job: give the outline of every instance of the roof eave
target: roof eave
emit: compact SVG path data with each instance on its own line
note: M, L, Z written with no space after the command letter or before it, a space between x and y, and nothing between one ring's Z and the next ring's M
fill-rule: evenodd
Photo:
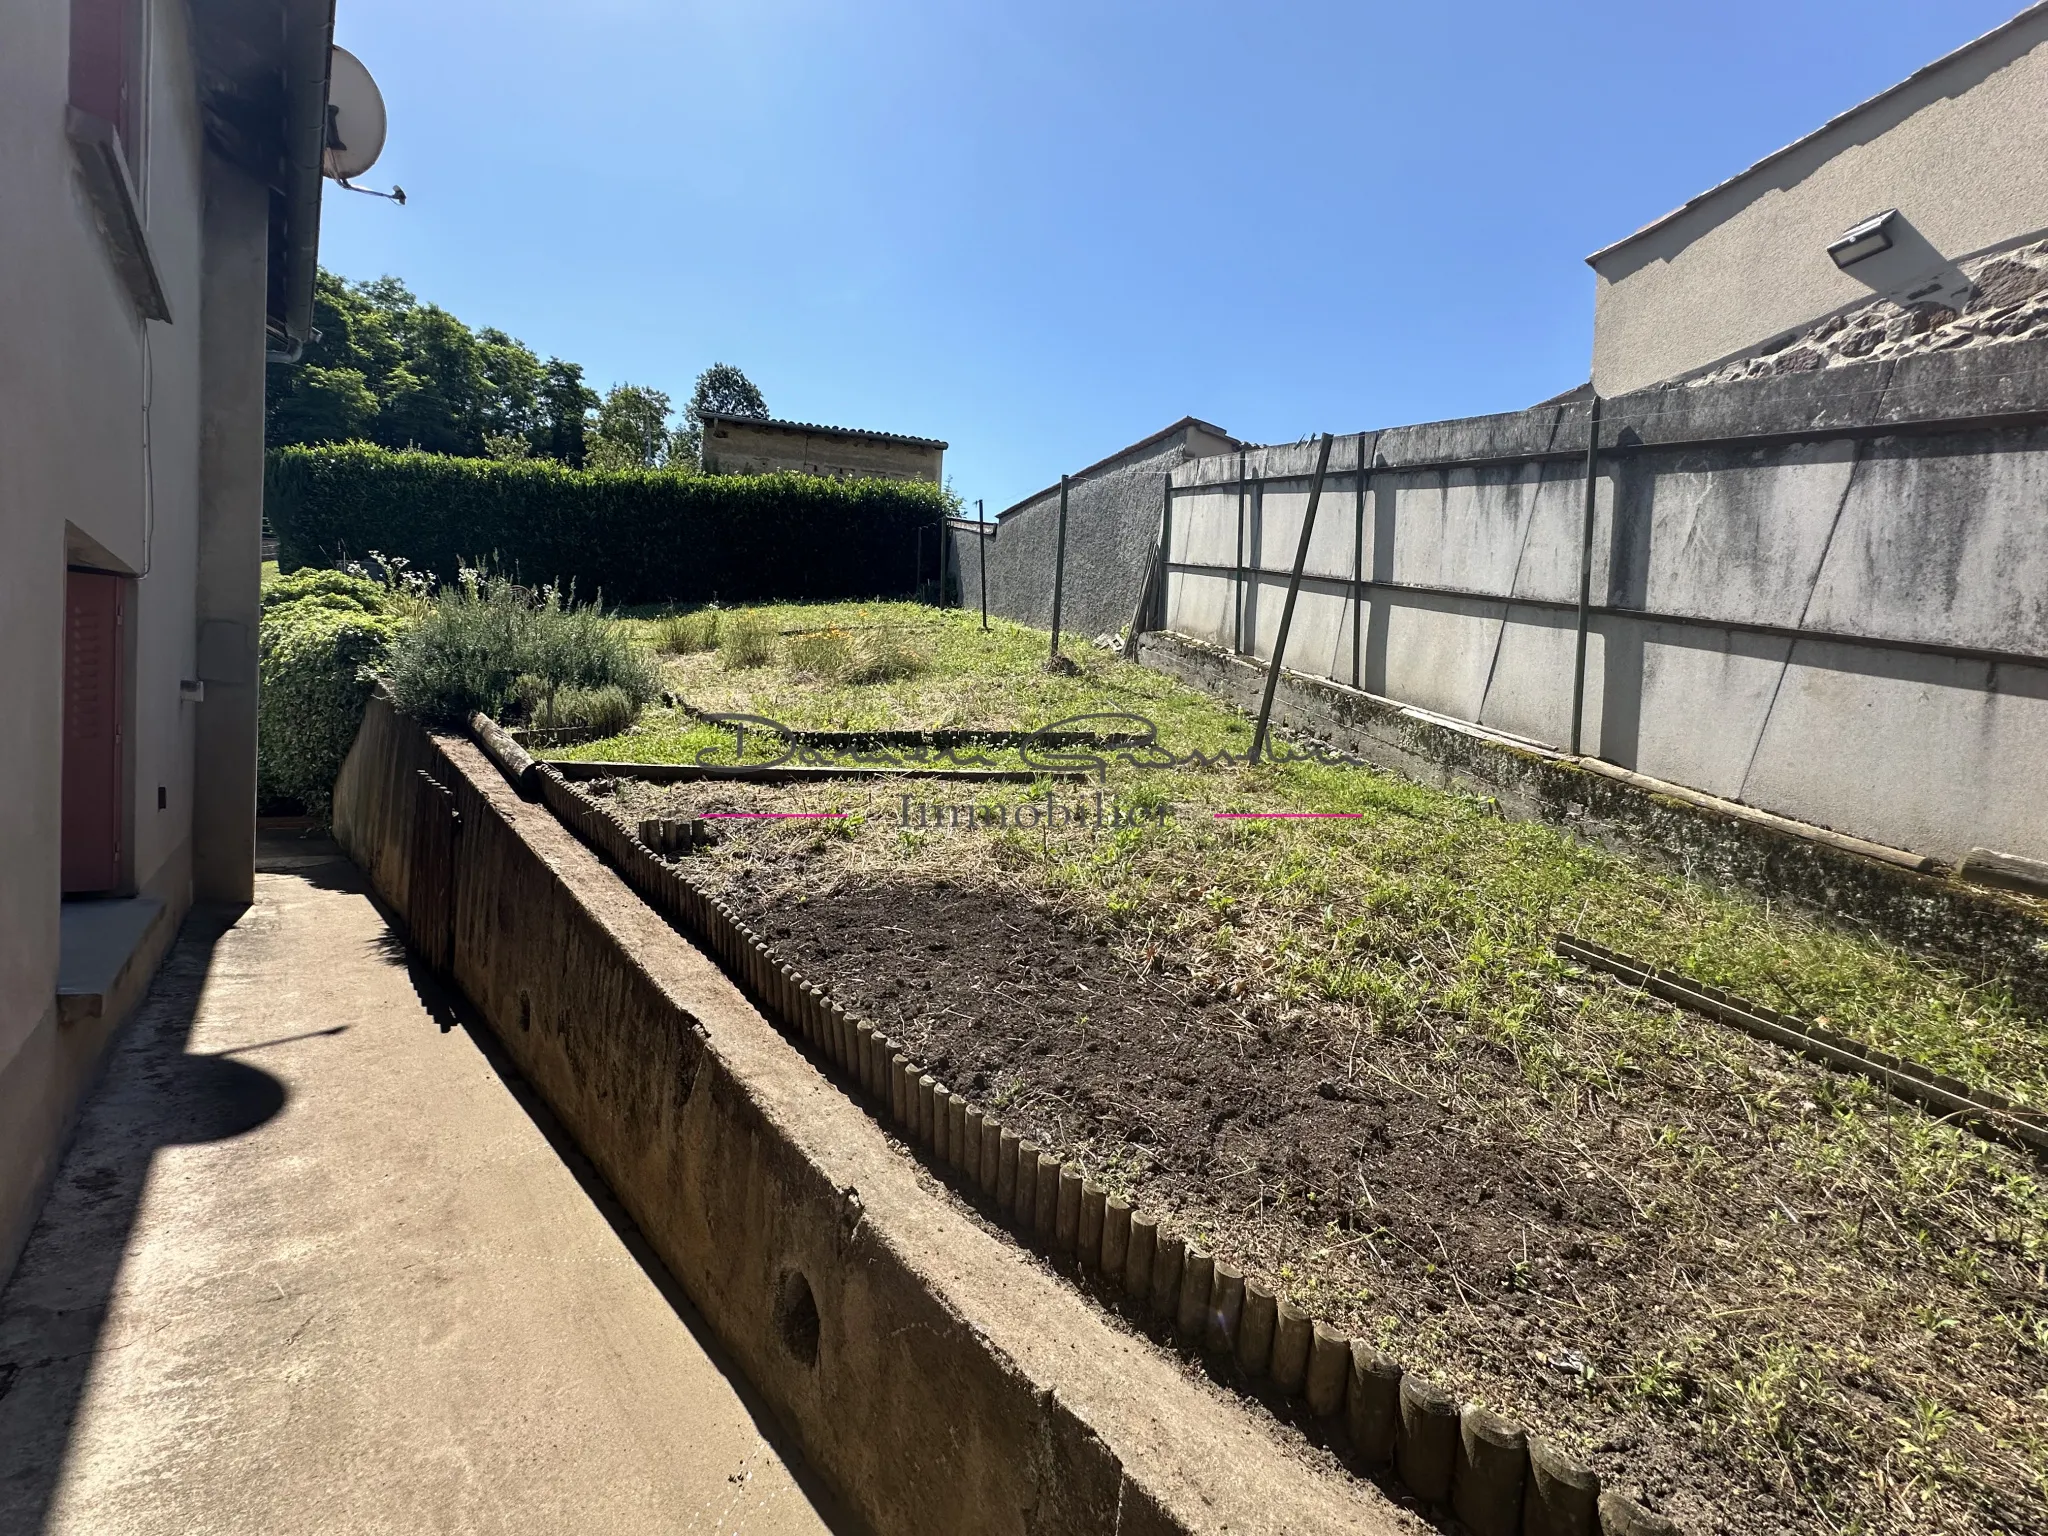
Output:
M1584 258L1596 271L1600 262L1676 222L1851 121L1875 109L1919 83L2024 26L2027 22L2048 12L2048 0L2040 0L2006 22L1932 62L1892 86L1838 114L1813 131L1775 151L1662 216Z

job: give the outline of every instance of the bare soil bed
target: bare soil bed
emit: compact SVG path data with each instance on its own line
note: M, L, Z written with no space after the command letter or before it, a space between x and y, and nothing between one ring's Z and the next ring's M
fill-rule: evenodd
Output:
M951 1087L1332 1323L1578 1452L1615 1484L1697 1533L2048 1531L2048 1197L2037 1162L1787 1053L1558 960L1549 937L1569 929L2038 1104L2048 1069L2042 1001L1814 919L1583 848L1555 830L1504 822L1483 803L1357 768L1300 766L1108 778L1109 797L1176 809L1163 825L1020 830L1014 819L904 818L895 786L597 785L632 816L824 810L840 820L738 820L689 870L847 1005L911 1047ZM1178 744L1241 740L1242 723L1136 669L1092 660L1075 689L1149 713ZM977 683L976 723L1035 725L1073 710L1035 675L1019 689L1037 708L999 709L1000 677ZM835 704L829 724L957 723L905 684L896 708ZM1343 806L1353 820L1236 822L1217 817L1247 806ZM1021 787L972 794L1010 812L1045 792ZM777 675L762 690L785 709L802 689ZM961 669L1037 665L972 653ZM728 678L720 708L745 707L748 690Z
M1555 1001L1596 1030L1600 1014L1632 1015L1612 1036L1619 1059L1605 1082L1538 1094L1513 1051L1425 1015L1391 1030L1344 1006L1279 1001L1251 965L1213 970L1042 889L980 850L952 849L951 873L854 869L844 840L784 828L745 831L691 866L800 967L921 1054L935 1075L1121 1191L1175 1216L1180 1229L1326 1318L1582 1453L1611 1481L1701 1533L1831 1529L2017 1532L2048 1527L2041 1477L2048 1384L2039 1203L2025 1159L1942 1126L1866 1086L1601 979L1559 967ZM688 797L693 808L789 805L789 795L754 789ZM1212 915L1226 933L1246 914ZM1646 1028L1663 1049L1640 1055Z

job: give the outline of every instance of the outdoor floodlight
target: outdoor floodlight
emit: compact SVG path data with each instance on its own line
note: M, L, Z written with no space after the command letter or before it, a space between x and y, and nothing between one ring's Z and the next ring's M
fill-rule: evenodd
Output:
M1844 270L1870 257L1892 248L1894 242L1887 226L1897 215L1895 208L1861 222L1829 244L1827 250L1837 267Z

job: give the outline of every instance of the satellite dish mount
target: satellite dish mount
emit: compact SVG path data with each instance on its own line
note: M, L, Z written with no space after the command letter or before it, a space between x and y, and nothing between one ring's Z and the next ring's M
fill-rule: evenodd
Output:
M403 206L407 199L401 186L384 193L353 185L353 178L368 172L380 155L386 138L387 120L381 92L365 67L350 51L337 46L331 48L326 141L323 156L323 174L348 191L389 199Z

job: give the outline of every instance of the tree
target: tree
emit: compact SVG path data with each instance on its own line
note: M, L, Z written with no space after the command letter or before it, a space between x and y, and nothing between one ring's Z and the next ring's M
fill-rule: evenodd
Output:
M648 387L621 383L606 394L599 406L594 433L588 445L586 461L590 467L610 469L651 469L660 467L669 460L670 438L667 424L672 405L667 393Z
M770 415L761 392L738 367L720 362L704 370L697 378L683 423L677 430L670 457L695 465L701 462L702 416L707 413L750 417L764 419Z
M266 446L354 441L468 457L542 456L575 467L696 469L701 445L700 411L766 418L768 409L759 389L734 365L715 363L697 377L684 422L670 431L671 397L646 386L619 385L602 397L586 383L582 367L553 356L544 361L520 340L497 328L473 329L439 305L423 302L392 275L354 283L322 269L315 278L314 335L297 364L271 370L266 408Z
M584 466L588 417L601 403L597 392L584 383L582 366L551 357L544 367L538 393L538 418L532 438L534 451L579 469Z
M581 388L580 370L553 359L546 369L530 348L499 329L472 330L445 309L421 302L393 276L353 284L324 270L315 277L315 333L298 364L270 372L265 435L268 445L363 440L394 448L412 447L469 457L487 453L487 441L519 436L540 452L552 452L557 441L580 458L583 413L596 403L595 394Z

